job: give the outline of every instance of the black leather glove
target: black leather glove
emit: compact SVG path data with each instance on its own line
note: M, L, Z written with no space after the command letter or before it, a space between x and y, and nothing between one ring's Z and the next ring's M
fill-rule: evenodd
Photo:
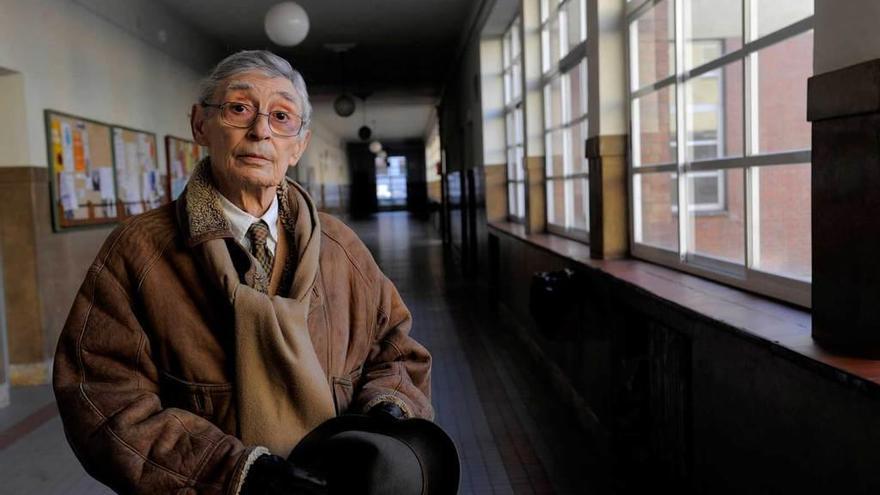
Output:
M396 404L391 402L381 402L368 410L367 414L377 418L389 420L396 420L405 419L406 416L402 409Z
M315 475L295 466L281 457L265 453L255 460L248 472L241 491L241 495L321 495L327 494L326 481Z

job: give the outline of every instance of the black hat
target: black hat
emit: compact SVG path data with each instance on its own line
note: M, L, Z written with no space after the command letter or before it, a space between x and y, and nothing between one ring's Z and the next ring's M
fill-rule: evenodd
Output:
M367 494L422 495L452 495L458 492L460 469L458 453L452 439L435 423L419 418L391 420L362 415L343 415L329 419L307 434L293 450L288 458L293 464L324 476L327 480L329 493L351 495Z

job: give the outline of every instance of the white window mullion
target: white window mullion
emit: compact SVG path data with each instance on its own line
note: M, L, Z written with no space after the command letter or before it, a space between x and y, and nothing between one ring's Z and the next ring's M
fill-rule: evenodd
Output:
M744 233L746 242L745 265L747 272L760 264L760 169L756 167L745 167L744 203L746 207ZM752 52L746 56L743 73L744 107L743 131L745 156L753 156L759 153L759 127L757 122L759 113L758 68L757 52ZM743 38L747 43L753 41L758 31L758 15L757 0L743 0Z
M687 195L687 177L685 166L687 133L686 122L686 106L684 86L685 28L687 14L684 10L684 0L674 0L675 60L675 72L676 76L675 91L676 113L676 136L677 148L676 152L678 197L679 257L681 261L685 260L689 252L694 251L688 233L689 221Z

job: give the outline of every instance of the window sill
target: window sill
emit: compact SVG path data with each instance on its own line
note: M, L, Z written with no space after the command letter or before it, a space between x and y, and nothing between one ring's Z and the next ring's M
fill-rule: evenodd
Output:
M817 345L811 337L812 317L810 312L780 303L773 300L658 265L630 258L619 260L591 260L589 245L551 234L526 234L524 226L505 222L489 222L489 232L510 236L553 254L566 258L586 268L625 284L681 311L715 323L720 327L768 349L781 357L818 372L832 380L848 384L880 396L880 361L837 355Z

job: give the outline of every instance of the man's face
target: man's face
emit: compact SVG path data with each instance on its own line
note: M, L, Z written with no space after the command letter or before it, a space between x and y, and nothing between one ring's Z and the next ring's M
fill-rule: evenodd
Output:
M238 190L273 187L281 183L288 168L297 164L310 139L310 131L304 130L296 137L286 137L273 134L266 115L260 115L249 128L239 128L225 124L220 118L220 108L194 106L192 112L192 128L195 142L209 148L212 170L215 179L221 187ZM290 81L285 78L267 76L259 71L249 71L232 76L219 85L211 103L241 102L254 106L261 113L282 111L302 116L302 112L295 100L296 91Z

